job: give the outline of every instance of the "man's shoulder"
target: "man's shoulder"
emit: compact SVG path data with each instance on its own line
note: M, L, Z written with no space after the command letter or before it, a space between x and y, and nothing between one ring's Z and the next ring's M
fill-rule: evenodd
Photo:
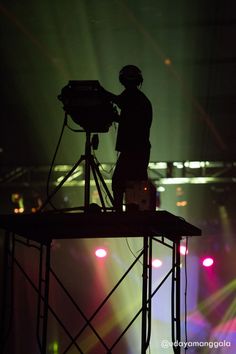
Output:
M138 89L131 90L127 90L127 89L123 91L120 95L120 97L133 97L145 100L148 102L150 102L150 101L144 92L137 88Z
M152 109L152 104L148 97L145 94L145 93L140 90L139 91L139 97L137 98L137 102L141 103L140 104L140 106L145 107L145 110L149 110L151 113Z
M139 94L140 98L144 98L142 99L144 100L151 104L151 103L149 99L146 94L142 91L141 90L137 90L138 92L138 96Z

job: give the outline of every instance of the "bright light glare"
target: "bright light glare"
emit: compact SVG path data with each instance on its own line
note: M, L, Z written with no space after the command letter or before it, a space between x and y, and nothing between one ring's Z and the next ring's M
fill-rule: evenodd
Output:
M162 261L158 259L154 259L152 262L152 266L155 268L158 268L162 266Z
M188 250L185 245L181 245L180 248L180 254L183 255L188 254Z
M202 264L204 267L208 267L212 266L214 262L213 258L209 257L205 258L204 258L202 262Z
M164 64L168 66L172 64L172 62L170 58L165 58L164 60Z
M103 258L107 256L107 251L103 248L99 248L97 249L96 249L95 253L96 257L101 258Z

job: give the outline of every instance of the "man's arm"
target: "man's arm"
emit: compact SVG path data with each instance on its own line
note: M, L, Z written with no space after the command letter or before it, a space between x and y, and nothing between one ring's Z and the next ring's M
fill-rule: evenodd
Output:
M120 108L120 103L119 105L120 101L120 96L114 94L106 90L101 86L101 92L107 100L115 104ZM120 121L120 117L117 111L116 119L114 121L119 123Z
M109 91L108 91L101 86L101 93L110 101L118 105L119 109L120 107L120 103L121 105L120 99L120 95L116 95Z

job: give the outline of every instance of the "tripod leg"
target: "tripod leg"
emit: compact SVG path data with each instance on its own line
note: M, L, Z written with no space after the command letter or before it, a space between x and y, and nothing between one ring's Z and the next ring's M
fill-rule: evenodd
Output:
M114 206L114 200L111 193L110 192L99 169L99 168L98 164L96 164L93 157L92 156L91 162L91 166L94 178L99 195L102 205L102 206L105 210L106 207L105 206L104 200L99 183L99 179L112 205Z
M78 161L69 172L62 180L57 186L51 193L47 198L43 204L41 206L38 211L39 212L41 212L47 205L51 200L52 198L62 186L72 174L81 163L81 162L85 160L85 158L86 157L82 156L81 157Z
M91 165L92 171L94 178L96 186L99 196L102 206L103 210L104 209L106 208L103 196L101 190L98 179L96 172L95 167L92 163Z

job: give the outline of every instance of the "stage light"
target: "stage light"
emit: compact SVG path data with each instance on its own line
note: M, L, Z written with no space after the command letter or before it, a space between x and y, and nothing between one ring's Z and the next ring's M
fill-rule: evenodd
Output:
M24 213L24 208L14 208L14 213L16 214L20 213Z
M96 257L101 258L105 258L107 255L107 251L103 248L97 248L95 251L95 253Z
M172 60L169 58L165 58L164 60L164 64L168 66L172 64Z
M184 255L188 254L188 250L185 245L180 245L180 254L182 255Z
M55 354L59 354L59 345L57 341L53 342L49 344L49 349L50 353Z
M187 206L188 202L187 204L187 201L183 200L185 201L180 201L176 202L176 206L181 207Z
M11 200L15 206L13 210L14 210L14 213L23 213L24 211L24 201L23 196L19 193L13 193L11 196Z
M185 197L185 193L184 189L180 186L179 186L177 187L176 188L176 198L177 196L176 206L180 207L184 207L188 205L188 203Z
M202 261L202 265L205 267L211 267L214 263L214 261L212 257L205 257Z
M159 259L154 259L152 262L153 269L154 268L158 268L162 266L162 261Z

